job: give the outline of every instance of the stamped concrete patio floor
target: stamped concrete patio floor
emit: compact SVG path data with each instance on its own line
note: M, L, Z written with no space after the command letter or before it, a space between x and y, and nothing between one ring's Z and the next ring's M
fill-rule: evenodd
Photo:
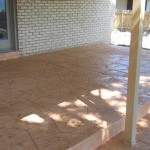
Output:
M102 43L99 44L47 53L10 60L0 62L0 150L37 150L64 150L70 148L98 131L98 130L103 129L117 121L125 114L128 64L128 49L117 47L111 47ZM150 98L150 51L143 51L143 56L141 72L140 87L139 106L147 102Z
M137 140L136 144L132 147L130 147L126 144L125 144L124 140L125 136L124 138L124 134L123 132L116 136L99 148L96 150L150 150L150 114L147 115L143 118L138 121L137 126Z

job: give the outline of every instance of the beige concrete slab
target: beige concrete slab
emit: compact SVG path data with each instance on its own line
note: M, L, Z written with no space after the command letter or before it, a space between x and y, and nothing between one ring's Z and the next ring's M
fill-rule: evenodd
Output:
M99 148L95 150L149 150L150 148L150 114L147 115L143 118L138 121L137 126L137 141L135 145L131 148L124 143L124 133L121 133L117 136L113 138L102 146Z
M128 49L110 47L110 46L100 43L100 44L69 49L55 52L36 55L34 56L22 57L18 59L9 60L0 62L0 141L0 145L5 146L6 144L9 150L12 147L18 146L18 141L25 141L24 149L32 149L45 150L49 149L56 150L62 150L70 148L80 143L89 137L93 136L92 139L98 136L99 137L112 125L122 119L125 113L126 103L126 89L127 79L128 57ZM141 73L139 107L150 101L149 79L150 71L147 67L150 65L150 55L149 51L143 51L143 57ZM11 141L11 139L8 135L10 130L16 132L13 136L15 140ZM25 135L25 140L20 138L21 135ZM115 128L112 134L117 133ZM100 143L95 142L98 147ZM122 128L122 123L120 123L120 127ZM144 114L146 112L142 109ZM105 136L107 140L109 138ZM84 146L83 149L87 147Z
M0 61L2 61L12 59L19 58L20 57L19 52L20 51L12 51L10 52L0 52Z

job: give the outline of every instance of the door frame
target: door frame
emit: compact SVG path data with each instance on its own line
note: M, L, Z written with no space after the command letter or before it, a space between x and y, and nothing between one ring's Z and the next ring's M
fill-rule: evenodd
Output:
M8 47L7 47L3 49L2 48L0 52L2 52L17 51L18 49L18 41L17 26L16 11L16 0L6 0L6 6L7 10L6 8L7 24L8 44L9 44Z
M10 41L11 39L10 43L11 43L10 51L17 51L18 49L18 40L17 25L17 19L16 15L17 17L16 8L16 0L7 0L8 2L9 12L9 16L10 30Z
M2 0L3 4L4 4L5 14L4 14L6 21L5 19L6 23L6 27L7 25L6 31L7 29L6 33L7 31L7 38L4 38L0 39L0 45L1 43L0 50L0 51L5 52L3 51L8 51L9 50L11 46L11 42L10 37L11 39L10 34L10 22L9 24L10 21L9 19L10 17L9 13L10 15L9 11L8 0Z

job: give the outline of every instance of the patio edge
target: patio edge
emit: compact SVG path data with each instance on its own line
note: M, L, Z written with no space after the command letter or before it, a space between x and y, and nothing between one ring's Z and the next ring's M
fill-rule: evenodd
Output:
M97 132L86 139L82 141L74 146L66 150L94 150L99 147L101 146L113 137L117 135L125 129L125 116L121 116L123 117L121 118L112 124L107 127L109 128L103 129L102 129L98 131ZM146 114L150 113L150 102L147 102L143 104L144 105L139 106L138 111L138 119L143 118Z

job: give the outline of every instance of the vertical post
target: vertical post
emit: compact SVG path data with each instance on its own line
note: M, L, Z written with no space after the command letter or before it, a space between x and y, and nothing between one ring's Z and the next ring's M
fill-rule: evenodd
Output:
M123 33L123 23L124 22L123 18L124 20L123 15L123 10L120 12L122 12L121 15L121 30Z
M127 100L126 113L125 132L125 142L131 145L135 144L136 140L136 127L137 115L138 103L139 85L140 68L141 56L142 43L143 31L143 25L145 9L145 0L133 0L133 5L132 24L132 29L131 42L130 49L129 64L128 83Z

